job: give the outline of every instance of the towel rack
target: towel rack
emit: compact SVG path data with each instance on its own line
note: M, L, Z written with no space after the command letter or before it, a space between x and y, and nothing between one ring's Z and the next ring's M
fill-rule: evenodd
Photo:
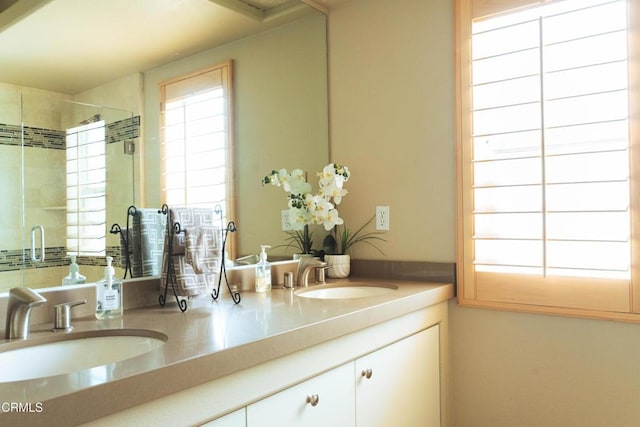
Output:
M131 258L130 260L131 243L129 238L130 236L130 217L136 216L137 208L132 204L127 210L126 229L122 229L119 224L115 223L111 226L110 233L113 234L120 234L120 238L123 246L124 246L124 255L121 250L121 258L124 256L125 261L124 270L124 274L123 279L127 279L127 272L131 278L133 278L132 267ZM121 266L123 261L120 261Z
M211 296L216 301L220 294L220 288L221 282L223 275L228 289L231 296L235 304L238 304L241 300L240 293L231 289L228 278L227 279L225 260L226 258L225 253L227 237L229 232L233 232L237 231L237 227L233 221L230 221L227 225L222 231L223 235L222 243L222 257L220 269L220 273L218 279L218 284L217 289L212 290Z
M171 212L167 204L163 204L162 209L158 212L167 215L167 235L165 251L167 252L166 275L166 282L164 288L164 293L159 295L159 303L163 308L167 301L167 293L170 283L175 298L181 311L185 312L188 308L186 299L180 299L177 292L176 285L176 280L175 267L173 261L173 240L175 236L183 232L180 223L172 221Z
M170 209L165 203L161 212L167 215L167 231L165 242L163 268L163 291L159 297L159 302L162 307L166 304L168 291L170 286L181 311L187 311L187 300L192 294L184 295L184 291L181 287L180 281L183 273L182 268L186 266L179 256L188 256L189 250L187 243L188 235L184 234L185 244L185 253L174 253L181 244L175 246L177 235L191 232L179 221L184 218L184 208ZM216 231L214 239L218 242L222 242L220 256L220 268L217 279L217 288L215 288L215 282L211 282L209 278L204 279L205 286L211 291L211 296L215 301L219 297L222 277L224 276L234 303L238 304L241 298L239 293L232 291L227 279L225 261L226 238L229 232L235 232L237 229L234 222L230 221L226 227L221 226L219 239ZM214 217L219 216L222 225L224 216L222 209L218 204L213 211ZM216 279L214 275L212 280Z

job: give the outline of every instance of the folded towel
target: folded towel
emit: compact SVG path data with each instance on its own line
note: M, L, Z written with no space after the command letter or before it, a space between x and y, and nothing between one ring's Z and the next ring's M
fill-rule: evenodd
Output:
M144 208L142 209L137 209L133 217L132 225L133 230L132 237L133 242L132 277L138 277L155 276L160 275L166 225L166 216L157 209Z
M185 229L185 261L193 267L194 272L198 274L215 272L219 269L220 253L221 249L219 245L220 236L220 232L219 228L208 226L196 226Z
M201 208L172 208L168 211L172 222L167 224L167 233L165 237L165 249L162 260L162 290L168 285L167 269L172 268L175 279L174 285L179 296L193 296L211 292L216 283L222 253L221 242L221 227L214 225L218 218L213 209ZM174 233L174 223L179 223L182 232L173 236L170 261L168 252L169 246L170 233Z

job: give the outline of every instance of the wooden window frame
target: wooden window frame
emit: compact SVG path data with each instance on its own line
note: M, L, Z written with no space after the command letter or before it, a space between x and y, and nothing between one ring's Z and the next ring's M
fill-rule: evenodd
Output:
M227 168L225 180L226 184L226 202L224 208L224 215L227 221L235 219L236 215L235 178L236 174L234 132L234 128L233 89L234 85L233 76L233 60L229 60L222 63L207 67L191 73L173 78L159 83L160 103L161 101L160 111L161 145L160 143L161 161L164 157L164 134L162 130L164 127L164 104L166 100L166 87L170 84L208 73L217 70L221 70L222 74L223 84L226 93L225 97L226 121L226 164L230 166ZM226 249L227 254L230 259L235 259L237 256L237 242L236 233L229 233L227 236ZM161 202L166 204L164 192L161 192ZM161 170L165 167L161 164Z
M497 10L488 8L498 7L502 10L540 4L544 1L524 0L502 0L498 2L483 0L455 0L455 82L456 132L457 264L457 298L460 305L474 307L626 321L640 322L640 102L640 0L628 0L629 84L629 147L630 169L631 249L631 280L613 280L586 278L534 278L530 276L511 274L474 272L473 263L473 181L471 131L472 127L471 110L471 24L475 6L476 14L492 13Z

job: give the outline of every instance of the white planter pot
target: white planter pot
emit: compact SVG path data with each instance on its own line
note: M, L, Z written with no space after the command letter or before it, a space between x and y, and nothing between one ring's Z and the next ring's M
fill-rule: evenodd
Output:
M324 259L327 264L327 276L331 278L347 278L350 274L350 255L325 255Z

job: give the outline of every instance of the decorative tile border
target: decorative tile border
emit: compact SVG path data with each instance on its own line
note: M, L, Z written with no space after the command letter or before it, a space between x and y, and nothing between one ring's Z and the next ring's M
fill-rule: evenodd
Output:
M106 256L111 256L113 259L112 265L116 267L122 265L120 264L121 256L121 250L120 246L107 246L106 250L106 254L104 257L92 256L94 257L81 256L77 257L77 262L79 265L94 266L106 266Z
M65 131L24 126L24 145L30 147L35 147L53 149L65 149ZM107 124L106 135L107 144L139 138L140 132L140 116L136 116L130 118ZM22 128L18 125L0 124L0 145L9 145L20 146L21 142Z
M65 132L61 131L46 129L29 127L25 126L24 131L24 146L33 147L64 150L66 147Z
M69 261L65 259L66 257L66 252L64 247L46 247L46 253L45 262L34 263L31 259L31 249L29 248L24 250L24 254L22 249L6 250L0 250L0 271L10 271L19 270L22 268L23 258L24 257L25 268L42 268L68 265Z
M46 252L45 261L34 263L31 259L31 248L25 249L24 254L25 259L24 266L25 269L38 269L51 267L68 266L70 262L67 256L65 247L47 247ZM22 249L16 249L14 250L0 250L0 272L13 271L22 269L23 255ZM78 256L76 262L80 265L95 266L106 266L106 257L96 257ZM107 256L112 256L114 260L113 265L119 266L121 257L120 246L111 246L106 249Z
M106 139L107 144L122 141L132 140L139 137L140 129L140 116L136 116L130 118L107 124Z
M0 124L0 144L7 145L20 145L21 135L21 131L20 126L4 124Z

